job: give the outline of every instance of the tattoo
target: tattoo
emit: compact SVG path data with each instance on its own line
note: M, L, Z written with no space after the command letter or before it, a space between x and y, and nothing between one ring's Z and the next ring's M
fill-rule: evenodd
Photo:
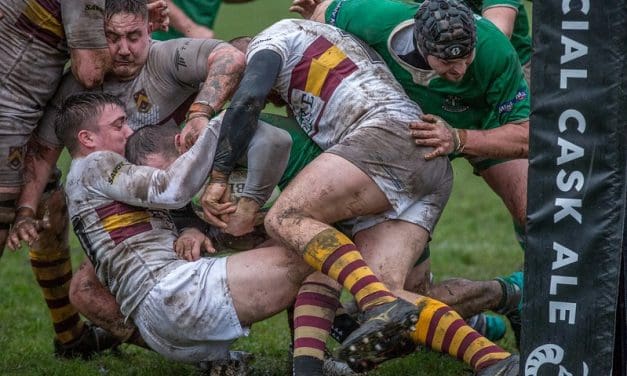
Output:
M47 156L53 149L53 148L43 145L37 141L33 138L31 138L28 143L26 152L24 168L24 184L31 182L36 178L36 174L35 167L40 163L45 162ZM46 179L49 177L45 177Z
M205 101L218 112L224 104L233 94L242 76L244 68L244 61L243 54L229 45L225 44L216 47L213 52L209 55L207 77L203 86L196 98L197 101Z

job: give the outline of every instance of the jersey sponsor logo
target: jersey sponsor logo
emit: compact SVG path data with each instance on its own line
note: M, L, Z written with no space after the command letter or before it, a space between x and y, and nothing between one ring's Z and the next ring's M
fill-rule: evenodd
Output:
M104 12L103 8L96 4L90 3L92 4L85 4L83 15L88 18L96 20L101 20Z
M95 209L100 220L103 230L108 233L110 237L116 245L129 238L138 234L152 230L152 226L150 222L151 216L147 210L129 205L119 202L113 202Z
M291 93L290 103L292 104L292 110L296 119L300 126L308 135L313 136L318 130L314 131L317 119L320 117L326 103L321 98L314 96L310 93L295 88Z
M125 162L121 162L117 164L116 164L113 169L107 181L108 181L109 184L113 184L114 181L124 163Z
M177 48L177 49L175 52L175 66L177 71L178 71L180 67L186 68L187 66L186 62L184 58L181 54L180 52L181 50ZM184 46L180 48L183 49L186 47Z
M14 170L19 170L22 168L24 159L25 151L25 147L10 147L7 159L8 166Z
M134 100L138 111L142 113L147 113L152 108L152 104L150 102L146 92L143 88L135 93L134 94Z
M463 103L463 97L451 95L445 97L442 107L443 110L449 112L463 112L468 110L469 106Z
M326 104L342 81L358 69L354 62L338 47L320 35L304 52L302 58L292 70L288 99L298 118L306 119L307 132L311 137L317 133L317 125Z
M63 26L61 22L61 11L59 1L51 0L28 0L23 12L18 18L16 22L16 27L49 45L57 49L64 41L65 36Z
M497 108L499 115L512 111L516 103L523 101L528 97L528 94L526 88L520 88L513 99L503 102L497 105Z

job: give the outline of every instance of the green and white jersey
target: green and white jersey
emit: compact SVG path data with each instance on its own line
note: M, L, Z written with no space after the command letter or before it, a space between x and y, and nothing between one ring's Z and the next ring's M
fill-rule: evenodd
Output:
M404 55L414 50L413 35L414 16L420 4L397 0L335 0L329 6L326 13L326 22L341 28L359 37L375 49L384 59L411 99L417 102L425 113L441 116L453 127L467 129L492 129L507 123L520 122L529 119L530 105L529 91L516 52L505 35L490 22L476 15L477 37L476 57L460 82L451 82L437 76L434 71L416 68L401 60L399 55Z

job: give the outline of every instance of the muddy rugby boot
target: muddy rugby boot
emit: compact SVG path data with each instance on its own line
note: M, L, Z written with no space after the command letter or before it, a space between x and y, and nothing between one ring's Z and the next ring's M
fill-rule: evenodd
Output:
M60 358L71 359L75 358L88 359L100 352L117 347L122 342L107 331L86 321L82 335L76 340L68 344L61 344L56 338L53 342L55 356Z
M413 332L420 313L418 307L401 299L382 304L362 313L360 318L361 326L351 334L341 345L338 350L338 357L346 362L355 372L363 372L374 368L384 361L402 356L414 351L416 347L410 337L411 332Z
M501 360L491 365L476 372L476 376L519 376L519 355L512 355L507 358Z

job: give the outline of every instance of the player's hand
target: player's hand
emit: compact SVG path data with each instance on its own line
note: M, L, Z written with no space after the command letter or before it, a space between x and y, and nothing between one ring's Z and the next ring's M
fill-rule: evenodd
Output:
M424 156L427 161L437 157L447 155L460 150L460 145L459 136L456 130L450 126L447 122L438 116L429 114L424 114L420 116L421 121L411 122L409 126L411 136L417 145L431 147L436 149Z
M177 147L181 152L185 152L193 146L203 129L207 126L209 119L205 117L196 117L186 122L185 126L176 141Z
M168 31L170 22L169 15L169 11L166 0L149 0L147 6L149 14L149 25L151 31L158 31L156 30Z
M229 215L235 212L237 208L236 204L230 200L230 188L226 177L216 178L215 173L212 173L212 177L210 182L207 186L201 198L201 205L203 209L203 213L206 221L211 224L219 228L223 229L227 228L227 223L229 219Z
M322 2L322 0L292 0L292 4L289 8L289 12L294 12L299 14L305 19L311 19L318 4Z
M234 236L241 236L249 233L253 231L257 221L256 221L260 206L253 200L246 197L241 197L238 202L236 211L229 216L227 226L225 232Z
M209 253L215 253L216 251L210 239L204 234L196 228L186 228L181 234L174 244L174 248L175 252L179 258L189 261L195 261L199 259L203 250Z
M50 221L46 214L42 220L36 220L34 210L27 208L22 208L17 211L14 223L9 232L7 242L7 246L10 250L14 251L20 248L21 242L24 241L29 246L30 246L39 239L39 233L50 228Z

